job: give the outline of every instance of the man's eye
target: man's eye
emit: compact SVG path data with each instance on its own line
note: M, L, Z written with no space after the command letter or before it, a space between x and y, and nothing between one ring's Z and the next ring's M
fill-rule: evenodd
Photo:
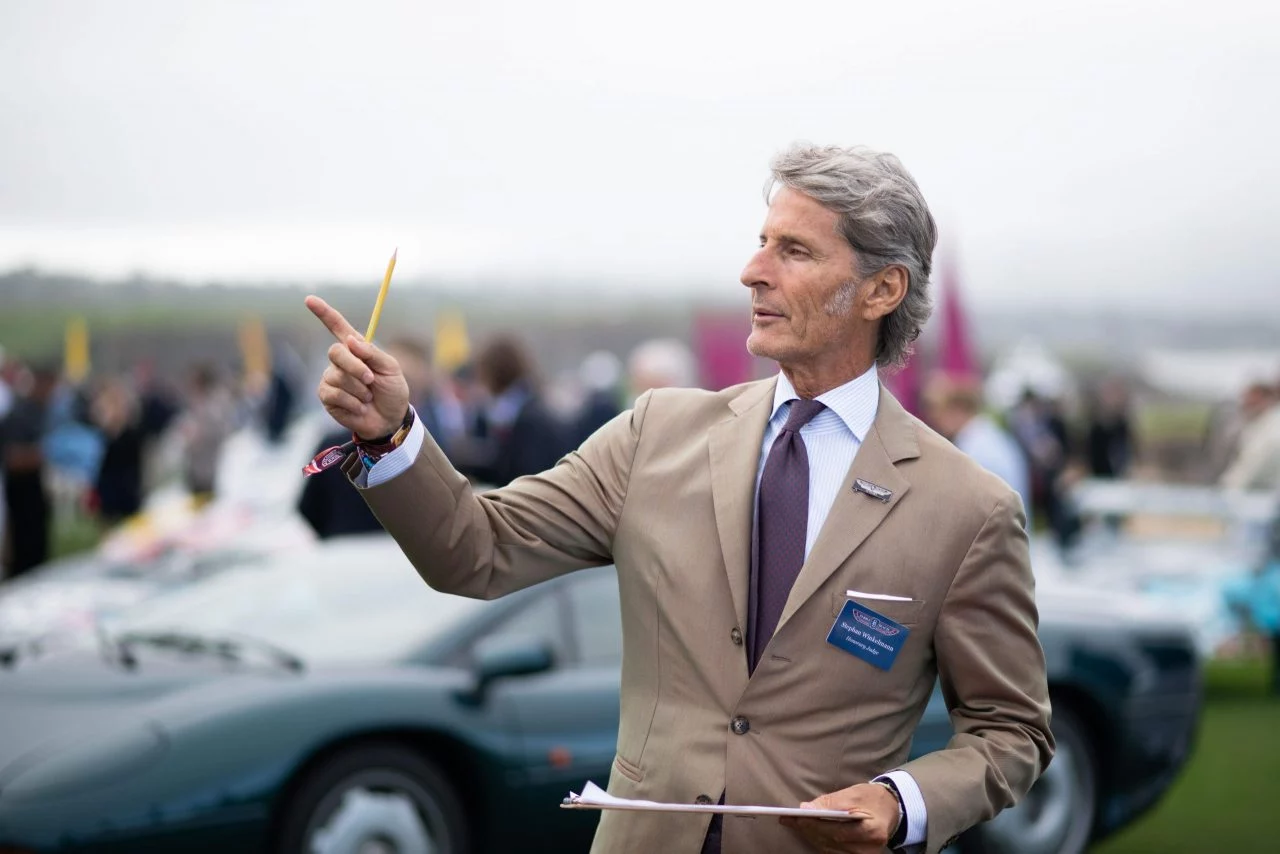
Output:
M792 257L809 257L809 252L802 247L795 245L787 247L786 254Z

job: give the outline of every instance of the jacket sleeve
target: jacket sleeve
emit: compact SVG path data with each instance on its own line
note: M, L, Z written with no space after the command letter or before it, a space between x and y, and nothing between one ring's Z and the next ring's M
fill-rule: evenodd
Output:
M1054 743L1049 727L1050 711L1044 656L1036 632L1038 620L1026 533L1017 497L1010 491L999 500L970 546L946 596L936 625L934 641L940 683L955 733L946 747L901 766L913 776L923 794L928 816L927 852L934 854L947 846L961 831L989 819L1024 796L1052 758Z
M644 395L633 409L617 416L546 472L517 479L502 489L479 493L454 469L433 439L428 434L411 468L387 482L361 491L362 495L385 529L394 537L426 582L436 589L475 598L494 598L580 568L608 564L650 395Z

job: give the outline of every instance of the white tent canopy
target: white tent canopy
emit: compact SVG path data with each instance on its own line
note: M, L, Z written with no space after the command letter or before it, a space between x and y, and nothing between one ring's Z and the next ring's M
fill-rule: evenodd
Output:
M1280 383L1280 350L1151 350L1139 359L1138 374L1149 387L1174 395L1216 402L1236 399L1249 384L1256 382Z

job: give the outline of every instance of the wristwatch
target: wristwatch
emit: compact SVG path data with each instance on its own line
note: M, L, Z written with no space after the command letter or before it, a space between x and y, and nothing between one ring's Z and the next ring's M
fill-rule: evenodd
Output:
M897 803L899 816L897 825L887 845L890 850L901 850L907 837L908 828L904 802L898 789L890 779L878 779L871 782L885 788L893 795Z

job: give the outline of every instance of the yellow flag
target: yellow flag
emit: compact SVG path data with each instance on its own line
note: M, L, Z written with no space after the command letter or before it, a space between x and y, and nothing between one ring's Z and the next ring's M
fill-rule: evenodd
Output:
M89 335L85 319L79 315L67 321L64 340L64 371L68 380L77 384L83 381L89 374L91 368L90 357Z
M464 318L459 311L446 311L437 315L435 324L434 363L440 371L451 372L466 362L470 356L470 345Z
M271 353L266 328L259 317L248 317L241 322L239 330L239 340L245 376L249 378L260 378L264 379L270 375L271 367Z

